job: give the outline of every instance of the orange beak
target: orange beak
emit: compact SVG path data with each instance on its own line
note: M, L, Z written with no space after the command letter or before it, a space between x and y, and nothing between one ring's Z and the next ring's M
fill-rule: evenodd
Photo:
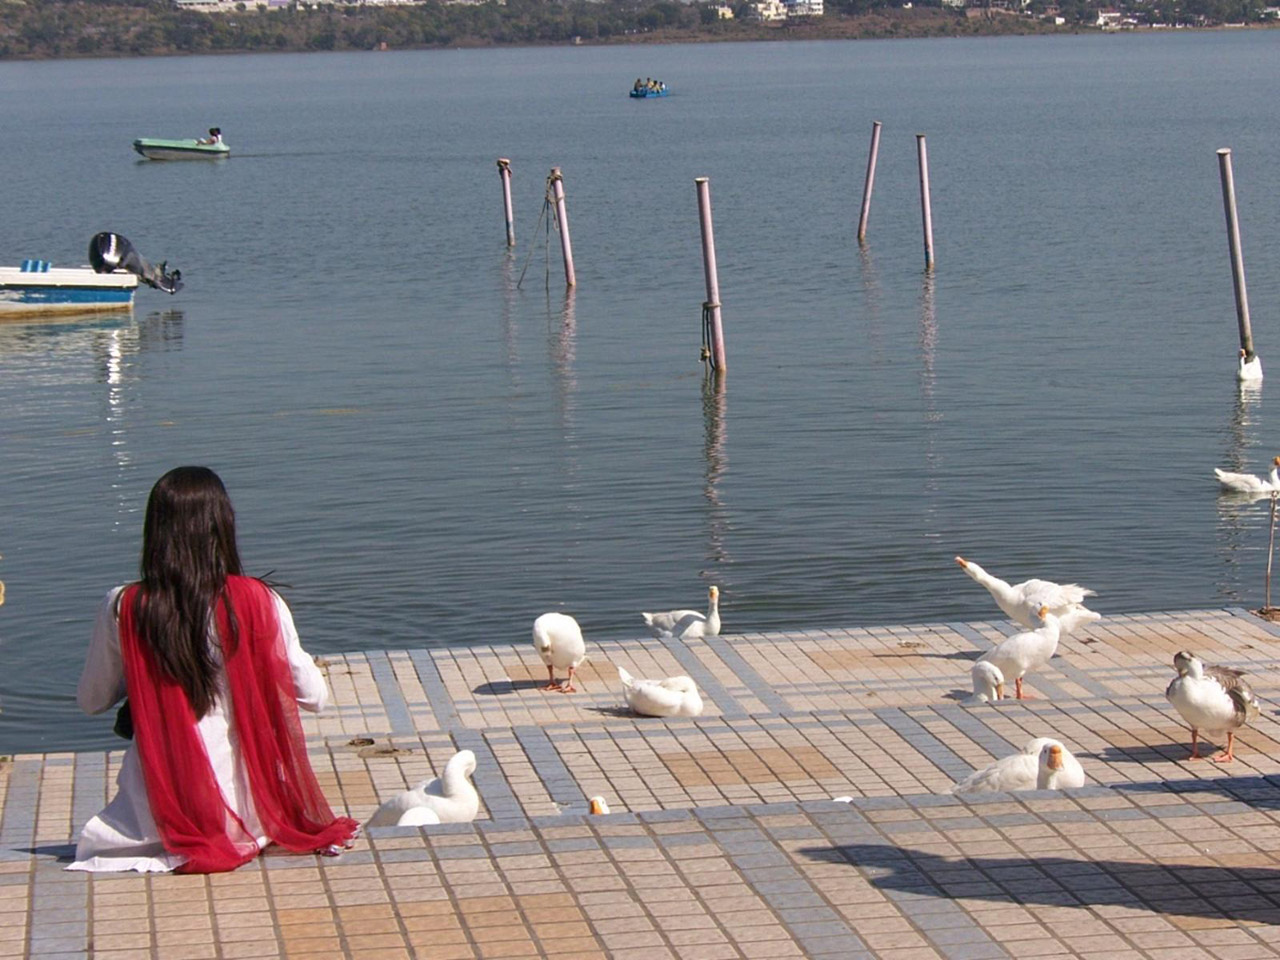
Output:
M1043 606L1039 609L1038 614L1039 618L1043 621L1049 613L1049 609L1047 606Z
M603 797L598 796L590 798L589 805L589 812L595 815L608 814L608 807Z
M964 558L960 556L955 556L955 562L963 568L967 566L967 562Z
M1058 770L1062 769L1064 765L1062 748L1055 745L1050 748L1048 765L1051 770Z

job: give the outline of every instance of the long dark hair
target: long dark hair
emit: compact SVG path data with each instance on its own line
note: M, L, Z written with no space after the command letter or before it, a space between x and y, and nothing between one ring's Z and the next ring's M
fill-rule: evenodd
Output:
M241 575L241 563L236 545L234 511L224 485L216 473L206 467L186 466L171 470L157 481L149 495L144 523L140 587L135 595L133 613L140 641L150 649L162 673L184 689L197 719L206 715L213 706L217 689L218 669L210 647L209 631L216 604L224 598L227 576ZM236 620L228 603L232 636L221 638L225 652L229 653L236 640Z

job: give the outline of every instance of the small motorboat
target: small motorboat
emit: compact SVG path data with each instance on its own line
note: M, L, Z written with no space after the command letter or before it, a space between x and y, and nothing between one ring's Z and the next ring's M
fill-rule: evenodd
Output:
M133 149L148 160L214 160L229 157L231 148L222 141L220 128L211 128L209 138L173 140L142 138L133 141Z
M128 273L97 273L90 267L54 268L48 260L25 260L19 267L0 267L0 319L28 316L123 310L131 309L139 277Z
M182 288L181 271L168 269L167 261L155 266L141 257L126 238L114 233L102 232L90 239L89 266L56 268L48 260L25 259L19 267L0 267L0 319L40 315L126 310L131 309L139 282L171 294Z

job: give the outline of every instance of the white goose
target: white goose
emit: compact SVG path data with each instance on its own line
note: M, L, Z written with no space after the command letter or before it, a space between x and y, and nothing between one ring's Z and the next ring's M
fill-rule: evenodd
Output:
M1214 468L1214 473L1224 491L1236 493L1264 495L1280 491L1280 457L1275 457L1272 462L1270 472L1265 480L1253 474L1236 473Z
M972 696L962 702L972 705L1003 699L1004 695L1004 675L996 665L988 661L980 660L971 667Z
M408 809L402 814L396 824L398 826L412 826L435 825L442 823L439 816L430 806L416 806Z
M1021 632L1005 639L980 657L978 662L988 662L995 666L1006 679L1014 678L1016 699L1023 699L1023 678L1027 673L1045 666L1056 652L1060 637L1060 620L1043 605L1037 613L1044 623L1039 629Z
M1241 348L1239 352L1239 360L1237 372L1237 379L1242 382L1256 382L1263 380L1263 373L1260 358L1256 354L1250 360L1245 349Z
M476 768L476 756L471 750L461 750L447 762L442 777L425 780L412 789L403 792L383 803L368 821L369 827L399 825L403 817L415 808L428 807L441 823L469 822L475 819L479 809L479 794L470 779ZM414 817L422 817L426 814L415 814Z
M709 606L707 613L687 609L653 613L645 612L640 613L652 635L657 638L672 637L680 639L688 639L719 635L721 622L718 606L719 588L713 585L708 588Z
M1212 759L1221 763L1232 762L1235 732L1260 714L1257 698L1242 677L1245 671L1205 664L1190 652L1181 651L1174 656L1174 666L1178 674L1166 689L1166 697L1191 727L1191 760L1202 759L1198 746L1198 735L1201 730L1212 733L1226 731L1227 743L1225 751Z
M1022 752L998 760L954 785L950 792L960 795L1040 789L1059 789L1082 786L1085 780L1082 766L1059 741L1051 738L1037 738L1028 742Z
M1046 580L1032 579L1013 585L990 574L978 564L957 555L954 560L970 577L987 589L1002 611L1015 622L1030 629L1038 627L1040 622L1034 618L1041 607L1048 607L1049 611L1060 618L1074 608L1084 610L1083 619L1100 619L1101 615L1083 606L1085 597L1095 595L1095 591L1076 584L1060 584Z
M618 666L617 671L623 686L624 696L629 707L637 714L656 717L695 717L702 714L703 702L694 681L686 675L659 680L635 679L623 668Z
M573 683L574 672L587 658L584 639L578 623L570 616L556 612L540 615L534 622L532 632L534 645L548 670L549 680L544 690L572 693L576 692ZM568 675L566 681L558 682L555 678L555 669L567 669Z

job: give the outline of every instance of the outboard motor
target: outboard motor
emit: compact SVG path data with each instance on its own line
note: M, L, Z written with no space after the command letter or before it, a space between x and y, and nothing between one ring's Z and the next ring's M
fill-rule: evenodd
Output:
M158 267L150 264L141 257L126 238L116 233L103 232L95 235L90 242L89 251L90 264L96 273L110 273L120 268L135 275L143 282L154 288L173 294L182 288L180 270L167 271L167 261L162 261Z

